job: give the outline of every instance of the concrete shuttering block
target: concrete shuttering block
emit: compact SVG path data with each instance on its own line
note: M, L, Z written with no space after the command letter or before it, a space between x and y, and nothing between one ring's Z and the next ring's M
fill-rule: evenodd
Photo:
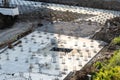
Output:
M20 14L19 13L18 7L8 8L2 8L4 7L0 8L0 13L2 13L4 15L16 16Z

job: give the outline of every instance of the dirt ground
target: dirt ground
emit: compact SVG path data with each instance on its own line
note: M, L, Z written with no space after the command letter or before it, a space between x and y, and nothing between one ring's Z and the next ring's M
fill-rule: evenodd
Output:
M101 28L103 27L97 24L98 23L93 23L89 24L89 22L83 22L79 23L71 22L57 22L53 23L47 22L47 24L45 24L41 27L38 27L37 30L50 32L51 33L63 34L66 35L80 37L90 37L95 34L95 32Z
M2 30L0 30L0 43L6 42L12 39L17 35L20 34L25 31L29 28L32 27L31 24L32 23L27 23L21 22L23 23L15 23L13 26L13 27Z

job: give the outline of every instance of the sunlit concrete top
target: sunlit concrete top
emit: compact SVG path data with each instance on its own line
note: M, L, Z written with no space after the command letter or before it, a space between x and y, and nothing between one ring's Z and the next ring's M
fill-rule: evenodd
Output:
M13 8L5 8L1 7L3 8L0 7L0 13L4 14L2 15L7 15L14 16L19 15L19 11L17 7Z
M22 43L21 43L13 48L14 49L7 49L4 53L0 54L0 80L5 79L12 80L18 77L18 78L21 77L21 80L24 80L30 78L33 80L53 80L57 79L62 80L71 72L78 70L79 70L93 58L103 47L104 46L99 46L104 42L89 39L85 38L79 38L68 36L50 33L40 32L36 31L21 39ZM74 49L70 52L68 53L62 52L52 51L50 50L54 47L63 48L67 48ZM56 41L54 43L56 44L52 45L51 42L52 40ZM13 74L14 72L14 75L9 75L6 73Z

